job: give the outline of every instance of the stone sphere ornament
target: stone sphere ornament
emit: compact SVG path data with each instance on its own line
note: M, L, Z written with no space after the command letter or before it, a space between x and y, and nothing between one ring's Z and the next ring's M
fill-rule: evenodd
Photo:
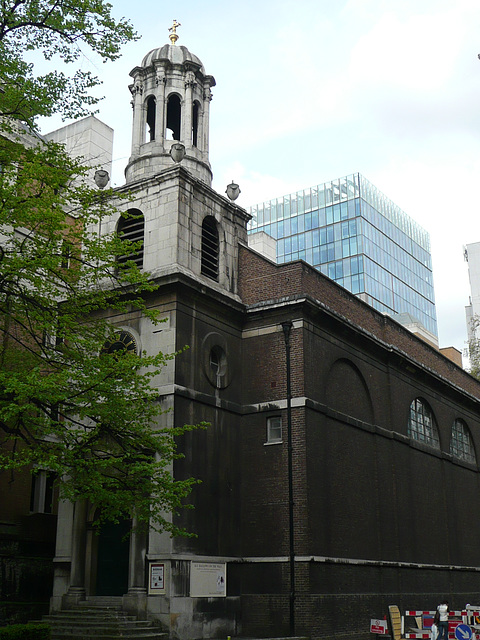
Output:
M238 184L234 183L232 179L232 183L228 185L225 193L226 193L228 197L231 201L235 201L238 197L240 195L241 191Z

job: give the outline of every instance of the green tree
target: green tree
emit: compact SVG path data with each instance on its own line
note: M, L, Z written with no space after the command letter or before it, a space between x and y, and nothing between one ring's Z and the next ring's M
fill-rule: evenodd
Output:
M129 21L124 19L116 20L111 15L112 5L102 0L20 0L1 0L0 25L0 80L1 114L21 119L34 128L36 116L50 116L56 114L71 118L87 115L99 99L91 94L92 89L101 83L99 79L88 70L76 69L73 75L55 69L44 75L36 75L34 65L26 60L26 55L33 52L49 61L58 60L66 64L73 64L85 56L97 56L104 62L113 61L119 57L121 45L138 37Z
M480 320L479 316L474 316L470 321L470 329L472 337L469 339L468 346L468 353L470 362L469 373L479 380L480 378L480 341L478 337L479 334Z
M177 454L174 440L193 425L159 428L160 405L149 383L175 354L139 354L126 348L112 352L104 346L117 343L117 330L108 322L108 313L140 312L154 324L162 320L145 305L145 296L155 287L132 260L123 260L119 269L118 257L138 252L139 246L114 235L100 236L94 231L101 220L114 213L111 190L99 191L86 179L90 168L69 157L61 146L43 141L35 134L36 116L61 113L65 116L83 116L96 101L89 92L99 81L87 72L78 71L71 77L57 71L36 77L34 67L22 58L23 52L34 49L49 60L55 57L73 65L86 47L105 61L117 58L122 43L137 37L128 21L111 18L111 6L101 0L16 0L2 1L0 19L0 448L0 469L47 469L59 474L63 496L71 500L89 498L99 509L101 519L116 520L134 513L139 521L149 522L176 535L179 531L166 515L183 507L195 479L173 480L170 467Z

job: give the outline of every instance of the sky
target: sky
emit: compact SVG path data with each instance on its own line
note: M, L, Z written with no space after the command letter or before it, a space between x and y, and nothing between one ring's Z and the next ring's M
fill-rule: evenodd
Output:
M123 171L130 154L132 116L129 72L140 63L147 52L168 42L168 29L175 19L181 23L178 42L200 58L208 74L216 78L210 115L210 160L214 175L213 187L222 194L233 179L242 190L236 204L246 207L358 171L430 233L440 347L466 348L465 309L470 291L463 246L480 240L480 204L475 194L480 179L480 3L476 0L244 0L235 3L228 0L178 0L174 3L149 0L111 0L114 16L130 18L141 39L124 47L122 57L114 63L98 64L85 57L81 65L94 71L104 81L98 117L115 130L112 185L124 184ZM63 124L52 119L41 123L43 133Z

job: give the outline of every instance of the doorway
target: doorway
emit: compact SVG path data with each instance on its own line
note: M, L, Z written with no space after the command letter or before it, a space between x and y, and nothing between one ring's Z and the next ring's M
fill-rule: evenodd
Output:
M131 528L131 520L124 520L116 524L110 523L106 523L102 526L98 539L97 566L96 595L120 596L125 594L128 590L129 549L130 539L128 535Z

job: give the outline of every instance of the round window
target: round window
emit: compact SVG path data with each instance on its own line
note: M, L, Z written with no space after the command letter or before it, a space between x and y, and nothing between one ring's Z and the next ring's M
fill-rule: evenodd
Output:
M137 346L135 338L128 332L124 330L121 331L117 332L113 338L105 343L102 349L102 354L106 353L118 355L119 351L126 353L130 352L137 353Z
M211 349L210 354L210 368L213 376L217 377L221 376L225 373L226 367L226 358L225 354L223 350L220 346L216 345Z
M216 333L210 333L203 339L203 358L204 370L207 378L212 385L217 388L226 388L230 382L230 369L227 356L227 342L224 337Z

